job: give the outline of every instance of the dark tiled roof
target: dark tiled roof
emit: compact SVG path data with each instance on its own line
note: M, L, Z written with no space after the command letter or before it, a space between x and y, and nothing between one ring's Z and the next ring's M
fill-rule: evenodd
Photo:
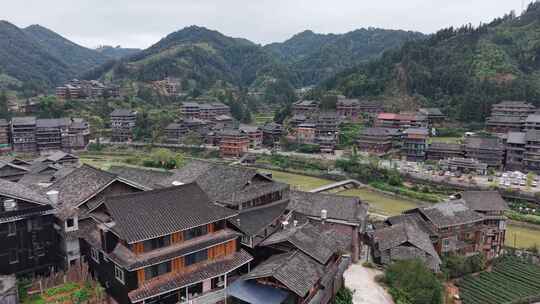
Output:
M316 101L312 100L301 100L293 104L295 105L304 106L308 106L317 105L318 103Z
M406 224L412 226L416 226L425 233L431 236L437 236L437 233L434 228L430 225L424 220L423 220L419 214L414 213L412 214L403 214L387 218L387 222L391 225Z
M312 225L308 224L305 224L301 226L288 228L284 229L273 234L261 243L261 246L269 246L280 243L288 242L296 248L317 261L324 266L332 256L338 249L338 242L334 241L329 235L323 233L323 231Z
M531 104L524 101L503 101L501 102L493 105L496 106L515 107L529 107L533 108L534 106L531 105Z
M67 127L70 123L68 119L66 118L55 118L51 119L37 119L36 122L36 127L39 128L52 128Z
M250 125L241 124L239 128L241 130L248 133L257 132L261 131L261 130L258 126L254 126Z
M516 144L525 144L526 142L526 133L524 132L509 132L507 138L507 143Z
M270 132L282 131L283 128L281 124L278 124L274 122L269 122L271 123L267 123L262 127L263 131Z
M503 211L508 209L507 203L497 191L466 191L461 194L462 200L473 210L482 212L489 211Z
M457 151L459 152L464 150L464 149L463 145L459 144L452 143L434 142L433 142L429 145L428 150L436 150L453 151Z
M37 192L22 184L11 182L6 180L0 179L0 195L12 198L39 204L45 205L50 203L48 199L43 195Z
M360 101L357 99L338 99L337 104L339 106L356 106L360 104Z
M287 201L276 204L272 204L271 206L264 206L246 210L228 221L237 228L243 233L249 236L254 236L256 235L266 228L273 222L281 216L286 210L288 203Z
M444 115L440 109L438 108L423 108L419 109L419 112L425 115L442 116Z
M527 130L526 135L525 134L526 141L540 141L540 130Z
M429 135L429 130L425 128L409 128L403 131L404 134L412 134L425 135Z
M521 117L515 116L503 116L495 115L497 116L492 116L488 118L487 122L490 123L522 123L523 121Z
M111 215L115 224L112 229L123 239L129 243L150 239L199 226L214 222L234 216L235 212L229 209L215 205L210 200L201 188L195 183L138 193L115 196L106 198L105 204Z
M323 209L327 211L327 217L330 219L342 220L358 224L366 220L368 205L363 203L356 197L334 195L326 194L297 191L291 191L289 209L308 216L316 217L320 217Z
M429 235L420 229L415 225L410 225L406 223L401 223L399 224L376 230L373 236L374 240L378 245L378 250L383 251L388 250L401 245L405 243L409 243L427 253L431 256L437 259L440 264L440 259L430 239Z
M136 111L129 109L116 109L109 115L114 116L127 116L136 115L137 113Z
M15 117L13 118L12 119L12 125L35 125L36 123L36 118L34 117Z
M9 167L18 171L22 174L29 171L29 169L25 167L13 164L14 163L9 162L5 162L0 160L0 168ZM11 175L13 174L8 174Z
M158 170L147 169L131 167L121 166L110 166L112 167L108 170L122 178L151 189L161 188L160 183L173 175L171 172Z
M76 207L83 203L90 198L104 189L108 185L116 180L116 175L87 165L83 165L75 170L58 180L46 189L46 191L53 190L59 191L59 204L68 204L74 207Z
M128 296L132 302L137 302L157 295L166 292L174 291L186 286L228 273L244 265L253 260L253 259L246 251L242 250L231 255L212 261L200 266L196 270L184 273L172 273L147 281L137 289L129 292Z
M239 137L242 136L247 137L247 133L246 135L243 131L236 129L224 129L218 132L219 137L220 136L235 136Z
M490 149L503 150L503 146L499 138L495 137L469 137L465 139L465 147L468 149Z
M288 185L276 182L258 173L253 169L248 169L244 167L231 166L201 161L192 161L182 168L172 171L174 175L160 183L165 186L170 186L175 181L186 183L196 182L208 195L214 201L226 204L234 205L256 197L261 194L286 189Z
M286 253L273 256L256 267L249 273L241 278L244 280L250 280L260 278L272 277L283 284L293 292L302 298L306 296L324 274L324 267L308 256L299 251L293 251Z
M0 126L5 127L9 125L8 121L5 119L0 119Z
M530 115L526 118L526 122L535 123L540 123L540 114L535 113Z
M474 223L483 220L483 217L478 213L472 210L462 202L456 201L449 201L447 202L438 203L431 206L418 208L433 224L439 228L444 228L459 225Z
M388 136L388 135L392 136L397 135L399 134L399 130L391 128L386 128L375 127L371 128L366 128L362 130L361 130L359 134L365 136Z

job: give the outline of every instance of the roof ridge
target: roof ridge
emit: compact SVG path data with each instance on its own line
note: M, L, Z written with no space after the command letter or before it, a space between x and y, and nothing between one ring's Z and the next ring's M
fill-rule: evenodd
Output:
M195 185L200 188L196 183L197 182L190 182L192 183L188 183L180 185L162 188L154 189L146 191L131 193L126 193L107 196L107 199L120 198L135 196L148 195L157 193L170 192L187 186L191 186Z

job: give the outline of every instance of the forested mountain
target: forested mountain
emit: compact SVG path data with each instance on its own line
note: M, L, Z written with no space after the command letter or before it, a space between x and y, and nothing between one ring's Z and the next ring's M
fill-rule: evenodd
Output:
M101 52L83 47L40 25L33 25L22 29L6 21L0 21L0 87L27 86L34 88L48 89L69 79L78 76L83 72L125 55L131 55L138 51L134 49L111 48L112 50L105 50Z
M16 79L23 82L31 81L40 86L48 86L62 81L66 79L67 75L71 75L74 73L66 62L50 53L35 39L23 30L8 22L4 21L0 21L0 75L4 75L4 78Z
M420 33L398 30L389 30L373 28L360 29L343 34L318 34L311 31L305 31L294 36L285 42L269 44L264 48L277 55L285 62L290 65L290 69L296 72L303 85L316 84L340 71L381 55L383 51L401 46L405 41L424 39L425 35Z
M107 61L110 58L94 50L83 47L75 43L70 41L56 33L46 28L39 25L31 25L31 26L24 28L24 32L38 43L43 50L67 64L70 70L75 71L88 70Z
M161 80L166 77L174 77L182 79L185 87L195 87L199 89L208 89L219 81L234 85L246 87L279 78L284 78L294 81L286 66L282 65L274 56L259 46L244 39L232 38L202 27L191 26L171 34L161 40L147 49L125 59L99 68L87 75L90 79L102 76L118 81L126 80L143 81Z
M123 48L120 46L112 47L114 46L101 46L96 49L96 51L105 56L112 59L119 59L121 58L130 56L135 54L141 51L141 49L133 48Z
M321 84L321 90L337 89L349 96L371 97L378 96L390 101L397 101L404 105L403 100L412 100L418 105L443 107L452 117L465 121L483 121L489 113L491 104L504 100L527 100L540 106L540 2L535 2L518 18L512 13L477 27L469 25L458 28L449 28L441 30L426 40L407 42L401 48L385 52L382 57L343 72Z

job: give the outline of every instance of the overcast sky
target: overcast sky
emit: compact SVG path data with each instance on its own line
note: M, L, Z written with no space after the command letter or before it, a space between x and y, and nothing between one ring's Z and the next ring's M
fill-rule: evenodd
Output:
M0 18L22 27L34 24L39 24L49 28L75 42L88 47L95 47L102 44L144 48L149 46L169 33L190 25L198 25L217 30L229 36L246 38L261 44L284 41L294 34L307 29L322 33L341 33L363 27L373 27L411 30L431 33L441 28L452 25L457 26L468 23L476 25L482 22L487 22L512 10L521 11L522 2L528 3L532 0L1 0Z

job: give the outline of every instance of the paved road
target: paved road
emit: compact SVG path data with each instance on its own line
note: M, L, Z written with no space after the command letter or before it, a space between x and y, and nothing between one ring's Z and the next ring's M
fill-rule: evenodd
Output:
M394 304L392 298L375 280L375 276L382 273L377 270L363 267L359 264L353 264L344 272L345 286L353 291L353 304Z

